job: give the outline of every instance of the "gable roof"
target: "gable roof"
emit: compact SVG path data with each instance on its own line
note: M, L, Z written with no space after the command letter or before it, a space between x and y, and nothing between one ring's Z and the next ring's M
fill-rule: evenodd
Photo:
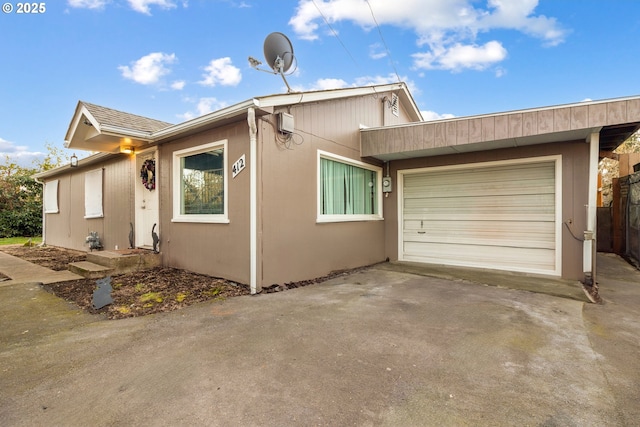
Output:
M247 108L256 108L256 115L271 114L275 108L290 105L333 100L368 95L374 96L392 91L398 95L400 101L412 120L421 122L422 116L405 83L395 83L383 85L269 95L254 98L175 125L160 121L80 101L68 129L65 139L65 147L94 151L117 152L124 143L133 146L161 143L178 136L185 136L199 131L207 127L216 126L239 120L246 115Z
M76 107L75 112L65 136L65 147L70 148L78 148L92 151L113 152L119 151L120 145L124 143L133 145L134 140L150 142L152 132L171 126L171 123L161 121L85 102L80 100Z
M129 129L144 132L153 132L167 127L173 125L170 123L153 119L100 106L82 101L78 102L85 107L87 111L97 123L103 126L107 126L116 128Z

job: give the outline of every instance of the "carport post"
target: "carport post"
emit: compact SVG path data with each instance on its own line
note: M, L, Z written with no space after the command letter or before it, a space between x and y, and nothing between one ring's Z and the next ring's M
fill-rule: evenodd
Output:
M596 220L597 188L599 149L599 128L597 132L592 132L586 140L590 145L589 157L588 194L588 203L586 207L587 223L587 229L584 233L583 252L583 262L584 284L591 287L595 282L595 265L595 245L593 244L596 238Z
M249 159L250 179L250 234L250 293L254 295L257 291L257 128L254 108L249 107L247 113L247 120L249 128L250 144L250 155Z

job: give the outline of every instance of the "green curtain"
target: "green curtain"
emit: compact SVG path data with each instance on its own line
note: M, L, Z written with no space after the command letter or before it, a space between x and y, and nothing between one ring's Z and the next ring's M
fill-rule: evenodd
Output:
M376 179L376 172L365 169L359 167L321 158L322 202L322 213L328 215L353 214L377 214Z

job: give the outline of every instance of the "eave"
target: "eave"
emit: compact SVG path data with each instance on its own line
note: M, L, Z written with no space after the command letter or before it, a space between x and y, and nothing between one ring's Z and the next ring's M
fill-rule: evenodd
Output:
M32 176L36 179L50 178L64 173L73 170L82 169L88 167L106 160L116 155L112 153L98 153L78 160L78 166L72 168L70 164L66 164L46 171L40 172ZM125 154L117 154L123 156Z
M123 127L100 123L83 104L79 102L65 137L65 148L112 153L120 152L121 147L126 146L137 148L149 143L152 140L151 133Z
M362 129L361 134L362 157L370 157L385 161L410 158L444 155L567 141L586 140L590 134L596 132L600 132L600 151L612 151L627 138L640 128L640 96L624 98L580 103L442 120L378 128Z
M397 93L402 104L412 121L421 121L422 117L416 104L404 83L395 83L383 85L271 95L253 98L181 123L153 130L143 131L129 127L101 122L81 101L78 104L65 138L65 147L73 149L115 153L122 151L123 147L130 147L136 150L167 142L176 138L190 135L208 128L216 127L244 120L248 109L254 108L257 116L274 113L275 108L304 103L319 102L358 96L376 96L382 93L391 92ZM118 114L118 118L127 117L127 113L109 110ZM108 109L90 104L86 104L99 111ZM140 116L131 115L131 117L140 118ZM125 121L119 120L120 125Z

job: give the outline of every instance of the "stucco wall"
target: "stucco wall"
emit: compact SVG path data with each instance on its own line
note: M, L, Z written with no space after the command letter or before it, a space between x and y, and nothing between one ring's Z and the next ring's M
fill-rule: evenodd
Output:
M583 141L570 142L544 144L508 149L484 151L455 155L427 157L390 162L391 175L394 179L394 184L398 182L398 171L409 169L514 159L562 154L562 221L572 220L572 230L576 236L581 237L582 231L586 229L586 206L588 202L588 167L589 145ZM579 280L583 278L582 265L582 254L583 244L572 237L567 228L562 226L562 278ZM393 260L398 260L398 193L397 188L388 198L384 199L385 233L385 256Z

